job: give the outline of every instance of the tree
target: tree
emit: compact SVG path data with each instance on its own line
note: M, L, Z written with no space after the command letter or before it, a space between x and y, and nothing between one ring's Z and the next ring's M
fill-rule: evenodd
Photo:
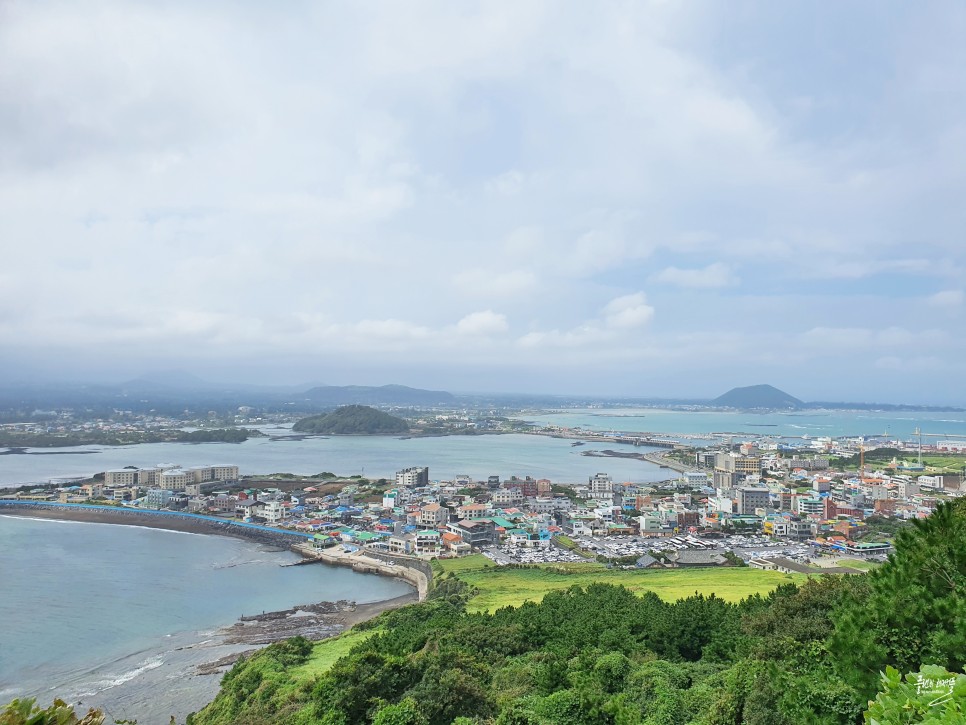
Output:
M78 718L74 711L72 706L67 705L63 700L57 699L46 709L41 709L34 699L15 699L0 712L0 725L102 725L105 720L105 716L100 710L90 709L83 718Z
M420 710L416 701L412 697L407 697L397 704L386 705L378 710L373 719L373 725L427 725L428 721Z
M913 528L897 533L894 552L885 565L867 575L870 590L869 597L852 596L843 603L836 615L836 626L830 645L842 675L870 697L874 694L880 673L891 665L901 672L915 672L923 664L933 664L961 672L966 661L966 590L966 499L950 504L941 504L929 518L914 522Z

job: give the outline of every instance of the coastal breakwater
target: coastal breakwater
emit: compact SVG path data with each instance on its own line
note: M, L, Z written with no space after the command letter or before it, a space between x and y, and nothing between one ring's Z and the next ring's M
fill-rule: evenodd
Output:
M108 506L0 499L0 514L18 515L39 518L139 526L202 534L214 534L240 537L258 542L287 548L295 541L308 541L314 535L233 521L211 516L181 512L136 509Z
M300 543L292 545L292 550L309 560L315 560L325 563L349 567L360 573L373 573L400 579L410 584L416 588L419 602L425 600L431 588L433 575L432 569L427 562L412 557L396 556L368 550L346 551L339 547L317 550L311 544Z

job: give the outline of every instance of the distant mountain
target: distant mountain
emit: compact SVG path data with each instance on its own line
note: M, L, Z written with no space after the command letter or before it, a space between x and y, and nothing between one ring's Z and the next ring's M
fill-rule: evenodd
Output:
M407 421L371 407L359 405L350 405L338 408L330 413L301 419L294 424L293 431L322 435L357 435L361 434L378 435L389 435L407 433L410 427Z
M715 406L743 409L796 409L806 407L804 402L770 385L762 384L751 386L734 388L710 402Z
M183 370L167 370L154 372L142 375L121 385L122 388L147 389L160 388L164 389L191 390L210 389L218 386Z
M455 404L456 398L449 392L418 389L400 385L386 385L377 387L363 386L325 386L312 388L304 394L306 398L316 404L329 405L347 405L351 404L370 405L433 406Z

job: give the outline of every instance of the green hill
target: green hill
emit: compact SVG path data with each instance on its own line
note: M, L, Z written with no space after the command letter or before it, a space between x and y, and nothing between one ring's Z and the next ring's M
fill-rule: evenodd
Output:
M797 409L806 406L802 401L770 385L761 384L752 386L734 388L726 393L713 400L712 404L716 406L743 409Z
M306 418L297 421L293 427L293 431L322 435L391 435L407 433L410 427L408 422L403 419L367 406L357 405L349 405L338 408L330 413Z

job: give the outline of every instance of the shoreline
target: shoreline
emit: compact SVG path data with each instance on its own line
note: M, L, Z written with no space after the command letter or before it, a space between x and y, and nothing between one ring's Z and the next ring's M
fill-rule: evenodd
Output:
M130 509L86 506L82 504L70 504L6 500L0 499L0 515L9 514L33 518L108 524L116 524L168 530L194 534L232 536L262 543L275 544L287 548L296 541L305 541L307 537L298 533L253 526L242 525L237 522L196 517L190 514L167 513Z
M372 573L402 580L416 589L418 601L423 601L427 596L431 583L431 570L425 562L360 550L351 554L340 551L312 549L310 535L226 520L220 521L191 514L164 513L160 512L67 504L17 501L0 499L0 516L5 514L30 518L145 527L202 535L219 535L239 538L292 551L304 558L306 565L316 561L327 564L352 568L361 573Z
M250 654L270 644L296 636L304 636L313 641L321 641L341 634L357 624L375 618L384 612L421 601L420 588L399 573L352 565L363 562L328 562L357 570L387 575L404 581L414 589L402 595L372 602L338 601L318 601L269 612L251 613L223 624L213 631L177 632L173 648L127 656L123 674L112 673L115 681L90 691L69 683L50 693L50 697L68 695L73 690L74 698L85 706L99 707L114 717L137 718L144 722L156 715L166 721L171 714L179 721L208 704L219 692L221 678L240 656ZM278 552L291 551L304 557L304 553L293 548L291 537L277 538L272 531L262 532L224 523L124 510L96 510L18 502L0 504L0 520L4 516L81 523L98 523L160 529L192 534L231 536L265 546ZM170 696L147 700L144 693L161 682L168 683L173 676L179 684L171 687ZM41 701L48 696L37 692Z

